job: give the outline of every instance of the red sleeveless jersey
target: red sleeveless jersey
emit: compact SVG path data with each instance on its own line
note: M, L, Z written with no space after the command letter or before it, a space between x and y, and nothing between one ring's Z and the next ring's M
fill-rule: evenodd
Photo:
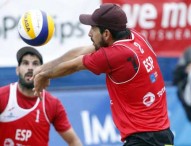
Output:
M45 108L44 104L45 96L43 97L41 102L38 98L36 102L36 103L32 108L28 109L24 109L18 106L16 95L17 88L17 84L11 84L10 89L9 101L5 109L1 114L0 119L0 134L1 132L0 141L0 145L3 146L14 146L18 145L27 146L33 146L37 144L40 146L47 146L48 144L49 138L47 133L49 133L50 127L49 121L45 113Z
M90 54L84 56L83 60L83 64L91 71L96 74L106 73L106 82L110 97L110 101L113 119L116 126L120 132L122 141L128 136L134 133L150 131L157 131L165 129L170 126L167 110L166 93L164 82L157 60L156 56L148 42L139 34L135 31L131 30L132 35L132 39L123 40L117 41L112 45L108 47L101 48L94 53Z

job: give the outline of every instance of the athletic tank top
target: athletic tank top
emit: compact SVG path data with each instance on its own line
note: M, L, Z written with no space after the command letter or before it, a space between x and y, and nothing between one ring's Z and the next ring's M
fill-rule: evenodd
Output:
M17 96L16 98L17 92L17 83L10 85L10 89L9 100L7 105L5 109L0 116L0 134L1 132L0 141L0 146L48 146L49 137L50 125L49 121L45 112L45 95L44 97L45 92L43 92L43 96L42 101L38 98L35 104L32 108L28 109L24 109L19 106L17 102Z

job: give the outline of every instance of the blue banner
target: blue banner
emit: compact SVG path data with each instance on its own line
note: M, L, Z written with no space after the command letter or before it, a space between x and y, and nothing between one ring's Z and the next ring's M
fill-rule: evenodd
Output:
M69 119L71 122L75 130L82 141L84 146L121 146L122 144L120 141L120 137L119 133L114 124L112 118L110 111L110 107L109 106L110 102L108 94L105 88L103 89L98 88L96 89L87 89L77 90L79 89L72 90L56 91L52 92L55 96L59 97L59 98L62 102L68 114ZM59 146L63 145L63 140L58 136L54 136L55 132L55 131L52 127L51 131L50 146L54 146L55 145Z

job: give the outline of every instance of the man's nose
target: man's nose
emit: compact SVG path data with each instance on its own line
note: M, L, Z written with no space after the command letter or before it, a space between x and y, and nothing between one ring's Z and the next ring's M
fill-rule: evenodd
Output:
M29 64L28 67L29 70L32 70L36 67L32 64Z
M33 72L34 69L32 68L28 68L28 72Z
M92 33L91 30L93 29L90 29L88 35L90 37L92 37Z

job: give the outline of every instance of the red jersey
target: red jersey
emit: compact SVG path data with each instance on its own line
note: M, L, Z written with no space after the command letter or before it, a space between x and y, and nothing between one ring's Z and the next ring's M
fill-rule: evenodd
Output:
M134 133L152 131L157 131L167 129L170 125L167 110L166 93L164 81L157 60L156 56L148 42L139 34L135 31L131 30L132 35L132 39L123 40L117 41L110 46L101 48L97 51L91 54L85 55L83 58L83 64L91 71L96 74L106 73L106 82L111 101L110 102L112 113L113 119L116 126L119 130L121 135L122 141L128 136Z
M36 145L47 146L49 139L50 123L53 123L54 126L58 131L63 132L69 129L71 126L68 120L65 110L58 99L55 98L45 91L43 91L43 96L41 101L38 97L31 99L24 97L20 97L23 96L17 88L17 83L12 85L0 88L0 126L0 133L4 133L0 137L0 145L4 146L9 145L13 145L32 146ZM4 107L4 109L1 108Z

